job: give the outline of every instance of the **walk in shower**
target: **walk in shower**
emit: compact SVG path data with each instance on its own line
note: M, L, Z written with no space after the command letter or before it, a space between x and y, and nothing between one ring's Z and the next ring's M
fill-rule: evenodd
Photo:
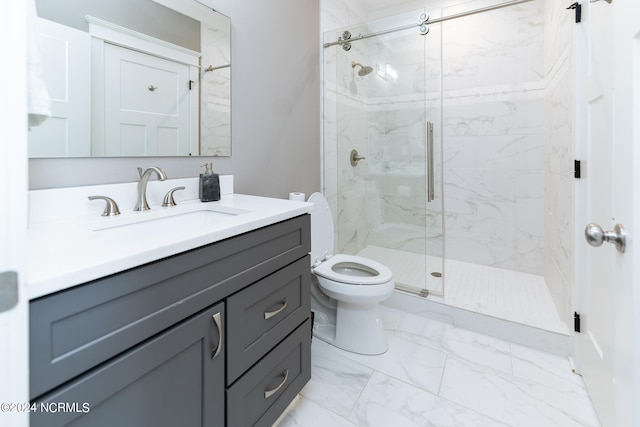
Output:
M544 41L544 1L514 1L507 7L482 4L474 9L469 6L418 10L324 33L324 190L335 213L338 252L366 256L391 267L398 291L563 333L567 327L559 318L544 277L545 223L545 144L554 120L548 116L552 75L547 71Z

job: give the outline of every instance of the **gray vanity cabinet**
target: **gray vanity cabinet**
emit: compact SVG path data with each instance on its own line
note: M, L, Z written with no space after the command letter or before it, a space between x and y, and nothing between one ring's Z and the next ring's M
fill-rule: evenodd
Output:
M31 426L83 425L90 426L218 426L271 425L310 378L310 224L308 215L303 215L30 301L30 397L36 408L52 409L54 413L32 412Z
M224 304L218 304L175 326L94 370L80 379L64 385L37 402L38 411L31 413L31 426L46 426L51 427L68 425L93 427L106 426L224 426L225 409L224 392L224 344L214 316L224 322ZM74 404L73 409L58 410L57 403Z

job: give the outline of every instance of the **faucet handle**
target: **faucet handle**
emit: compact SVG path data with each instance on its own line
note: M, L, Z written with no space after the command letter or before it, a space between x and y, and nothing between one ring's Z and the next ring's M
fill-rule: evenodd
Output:
M108 197L104 196L88 196L88 200L94 200L98 199L103 200L106 202L105 208L101 216L111 216L120 215L120 212L117 203L112 199Z
M174 192L180 190L184 190L186 186L181 186L179 187L175 187L168 191L163 200L162 206L165 207L176 206L176 203L173 196Z

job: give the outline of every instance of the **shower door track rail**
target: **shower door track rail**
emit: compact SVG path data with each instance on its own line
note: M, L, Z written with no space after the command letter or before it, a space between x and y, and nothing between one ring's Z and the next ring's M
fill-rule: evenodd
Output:
M362 40L383 35L421 26L425 24L433 24L472 15L515 5L529 2L534 0L512 0L506 2L458 13L438 18L430 19L428 17L426 21L418 20L416 23L386 30L384 30L367 34L360 34L352 38L344 39L338 36L338 41L326 43L322 46L326 48L337 45L344 45L355 41Z

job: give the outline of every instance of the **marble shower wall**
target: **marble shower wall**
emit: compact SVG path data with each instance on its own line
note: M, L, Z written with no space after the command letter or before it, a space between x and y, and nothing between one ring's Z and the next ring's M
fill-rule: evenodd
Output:
M231 42L229 33L202 24L201 31L202 56L201 61L202 67L201 71L200 128L200 156L231 156L231 85L230 50ZM215 67L224 67L209 71L204 71L208 66Z
M573 108L573 14L565 12L563 4L547 0L533 2L432 26L428 40L442 39L426 50L427 62L424 86L429 112L440 105L443 109L435 113L437 141L443 138L443 173L435 176L444 178L446 257L544 275L561 316L571 312L573 237L573 197L572 170L574 130L571 112ZM383 100L383 93L355 78L359 91L357 97L351 94L352 73L346 62L352 60L339 49L325 49L324 162L324 188L337 218L338 179L352 183L353 192L340 192L341 206L350 206L342 214L353 218L347 237L341 239L341 248L358 247L371 226L398 217L411 224L421 224L417 208L410 211L387 208L383 216L365 212L366 204L356 196L366 178L344 164L344 152L338 157L338 138L356 140L359 147L365 145L358 133L366 131L362 126L349 126L357 135L337 129L337 111L348 111L357 105L368 108L375 120L366 132L374 132L367 151L368 160L383 168L382 158L391 166L392 150L385 151L382 141L392 117L402 117L411 110L409 97ZM340 0L323 0L323 31L366 22L368 16L381 17L364 9L362 4ZM424 4L432 17L483 5L478 2L446 7L457 2L442 0L435 11ZM368 52L360 51L354 60L372 65L385 58L367 58ZM422 194L415 194L411 188L412 206L422 205ZM413 142L395 148L401 150L420 150ZM339 55L346 74L337 77ZM364 98L365 90L372 90L366 95L380 98L372 103ZM408 170L422 166L418 163L402 165ZM335 32L324 41L334 41L339 33ZM388 206L404 204L389 199ZM398 194L407 198L405 186ZM375 127L385 124L377 136ZM371 174L376 174L376 167L370 167Z
M349 53L337 48L325 49L325 80L328 88L335 87L331 100L325 99L325 191L333 204L339 230L338 251L354 252L362 248L381 224L409 224L425 237L425 230L441 230L442 196L444 200L446 232L446 256L450 258L536 274L543 274L544 220L544 190L545 88L543 11L539 1L433 25L429 35L421 37L409 31L355 43ZM443 170L438 170L436 190L440 188L440 178L444 181L443 190L435 204L425 204L425 120L434 121L437 141L443 141ZM362 78L352 74L351 60L378 68L388 64L395 67L400 77L395 83L373 75ZM367 167L352 168L347 161L351 147L367 157ZM424 253L425 244L414 239L397 248ZM455 6L428 12L433 16L459 12ZM375 207L364 197L365 191L376 193L370 199L379 201ZM430 255L441 255L441 245L431 245ZM339 32L334 32L324 40L335 40ZM370 116L364 117L357 108L365 108ZM440 234L426 232L432 240Z
M561 319L568 325L573 325L573 305L572 300L574 276L573 260L574 256L574 225L573 208L575 201L573 169L575 133L573 115L575 110L574 97L575 56L572 48L575 44L574 36L574 15L572 11L567 12L561 3L547 0L545 11L545 69L547 76L546 121L548 125L548 137L545 144L545 178L544 211L545 237L544 276Z
M350 246L355 248L358 244L359 231L364 231L367 225L365 221L359 221L365 213L364 199L365 177L357 175L366 168L353 169L349 164L348 159L351 144L357 143L359 152L366 141L366 111L362 100L366 94L363 88L352 96L350 88L353 77L350 60L362 60L362 53L358 51L359 45L355 44L350 56L339 47L323 48L323 84L324 88L323 105L323 192L329 203L335 223L334 239L337 251ZM340 29L366 22L365 6L358 1L324 0L321 3L321 30L323 34L323 43L335 41L342 31ZM337 218L349 218L341 224ZM340 182L340 192L338 192L338 182ZM349 117L352 112L355 116Z
M427 205L425 171L426 154L425 131L426 120L440 123L440 41L438 28L432 31L433 37L420 37L415 30L353 43L350 51L346 52L339 47L324 50L325 95L324 116L325 191L332 207L338 231L336 237L337 251L355 254L369 243L425 254L425 226L433 230L427 240L431 255L442 256L442 200L438 190L436 202ZM411 23L417 16L414 11L398 18L397 24L385 22L386 28ZM354 35L378 30L375 23L349 27ZM355 149L367 159L354 168L348 162L351 149ZM366 76L358 76L359 67L351 68L352 60L374 68L374 72ZM398 75L397 79L381 75L388 63ZM341 30L325 33L324 42L335 41ZM425 104L426 86L430 86L434 99ZM380 225L401 224L406 227L389 231ZM441 188L441 168L436 175L436 188ZM434 60L425 62L425 48ZM436 126L436 138L440 141L440 128ZM398 238L398 231L408 238Z
M544 150L546 134L545 109L544 27L543 4L537 1L444 22L442 29L444 169L444 194L447 258L533 274L544 274ZM442 11L445 16L457 12L457 8Z

